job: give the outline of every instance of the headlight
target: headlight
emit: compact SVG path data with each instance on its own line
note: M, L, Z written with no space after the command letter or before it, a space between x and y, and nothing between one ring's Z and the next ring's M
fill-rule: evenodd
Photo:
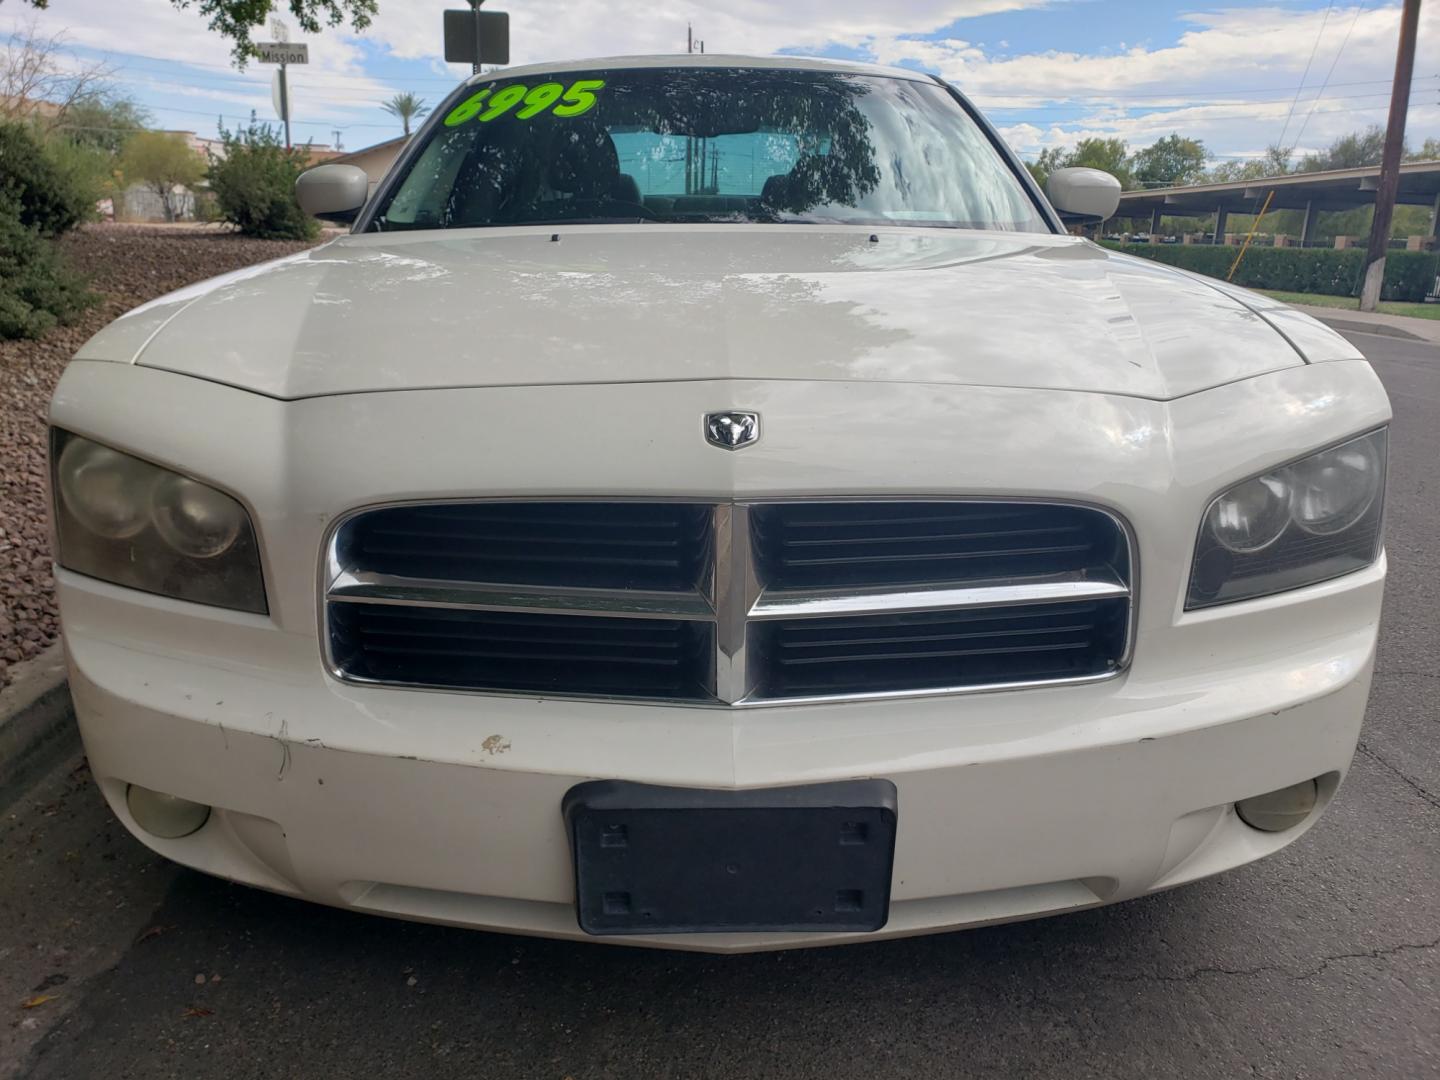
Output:
M1330 579L1370 565L1379 554L1386 464L1386 431L1382 429L1240 483L1217 496L1207 508L1196 549L1186 607L1192 609L1274 593Z
M113 583L189 601L264 614L267 610L256 539L248 514L237 500L213 487L70 433L52 429L52 478L59 563L65 568Z

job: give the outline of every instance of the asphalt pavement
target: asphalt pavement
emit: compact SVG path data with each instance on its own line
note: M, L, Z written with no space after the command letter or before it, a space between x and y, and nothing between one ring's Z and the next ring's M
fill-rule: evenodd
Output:
M528 939L410 924L304 904L206 878L151 856L113 821L77 758L0 814L0 1073L31 1078L402 1078L879 1077L1440 1077L1440 486L1440 347L1357 333L1395 401L1387 538L1391 570L1378 667L1363 740L1350 777L1323 821L1297 843L1265 862L1164 895L1059 918L924 938L776 954L718 957Z

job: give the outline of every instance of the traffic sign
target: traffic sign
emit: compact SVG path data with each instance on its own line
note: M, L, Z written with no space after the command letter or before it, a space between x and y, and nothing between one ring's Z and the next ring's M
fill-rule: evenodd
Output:
M477 10L448 10L443 13L444 58L447 62L504 65L509 64L509 15L504 12L481 12Z
M258 60L262 63L287 65L294 64L308 64L308 44L288 42L255 42L254 46Z

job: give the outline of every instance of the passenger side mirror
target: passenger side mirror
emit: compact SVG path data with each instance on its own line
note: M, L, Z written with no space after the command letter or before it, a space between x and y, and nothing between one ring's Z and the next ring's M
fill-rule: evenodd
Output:
M1121 184L1113 175L1097 169L1077 167L1059 169L1050 174L1046 183L1046 194L1053 206L1067 224L1093 223L1107 219L1116 213L1121 192Z
M369 192L369 177L363 170L355 166L338 164L325 164L308 170L300 175L296 182L296 199L305 212L321 219L340 222L350 222L355 218L367 200Z

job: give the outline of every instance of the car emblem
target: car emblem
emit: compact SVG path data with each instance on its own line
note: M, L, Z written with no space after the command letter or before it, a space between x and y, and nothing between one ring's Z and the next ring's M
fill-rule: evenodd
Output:
M727 450L737 450L755 443L759 437L759 415L754 412L733 410L706 414L704 421L705 437L710 444Z

